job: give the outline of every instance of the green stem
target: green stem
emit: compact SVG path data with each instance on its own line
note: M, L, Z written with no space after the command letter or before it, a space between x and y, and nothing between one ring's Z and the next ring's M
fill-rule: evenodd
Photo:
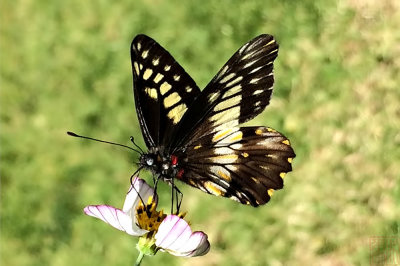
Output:
M138 257L135 263L135 266L140 266L142 260L144 256L144 253L140 252Z

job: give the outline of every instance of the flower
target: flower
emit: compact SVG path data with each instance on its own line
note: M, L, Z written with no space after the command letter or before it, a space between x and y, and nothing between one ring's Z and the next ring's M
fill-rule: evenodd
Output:
M193 232L187 222L183 219L184 214L174 215L172 214L168 215L164 214L162 210L160 212L156 211L158 200L157 194L154 191L144 180L136 177L132 183L125 200L122 210L108 205L89 205L84 208L85 214L102 220L117 229L125 232L130 235L140 237L137 247L140 252L138 260L139 264L143 255L155 255L158 250L162 251L166 251L173 255L178 256L191 257L204 255L209 251L210 245L206 233L198 231Z

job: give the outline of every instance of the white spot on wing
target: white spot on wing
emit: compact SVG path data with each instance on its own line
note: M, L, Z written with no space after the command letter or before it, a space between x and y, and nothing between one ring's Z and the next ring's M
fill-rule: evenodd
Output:
M171 67L170 65L166 65L164 68L165 71L169 71Z
M229 74L219 81L220 84L221 82L221 84L226 82L230 80L237 75L235 73L231 73Z
M243 79L243 78L244 77L240 76L238 77L232 81L227 84L226 87L229 87L237 83Z
M235 94L241 91L241 87L242 88L240 84L238 84L238 85L231 88L226 92L224 93L223 98L223 99Z
M173 77L175 81L179 81L180 80L180 76L178 75L174 75Z
M153 65L156 66L159 64L159 58L155 58L157 59L153 59L152 62Z
M255 84L262 78L255 78L251 79L249 83L254 84Z
M253 95L257 95L262 93L263 92L265 91L261 89L259 90L257 90L253 92Z
M254 73L261 69L263 67L261 66L256 68L255 68L251 71L248 73L250 74Z
M216 78L217 79L218 79L225 74L228 69L228 65L225 65L223 68L218 74Z
M235 106L237 107L234 107L218 113L210 117L210 121L215 121L215 124L221 124L225 121L235 120L239 117L240 111L240 106Z
M237 96L228 99L221 102L215 106L213 110L216 111L220 111L236 105L240 104L242 97L241 95L237 95Z
M148 50L144 50L146 51L143 51L142 56L143 59L147 58L148 54Z
M185 88L188 93L189 93L193 90L192 89L190 86L185 86L187 87Z

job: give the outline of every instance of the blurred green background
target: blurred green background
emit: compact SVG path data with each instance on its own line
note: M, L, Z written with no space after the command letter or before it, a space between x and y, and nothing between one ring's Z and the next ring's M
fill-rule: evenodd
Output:
M380 243L371 249L371 236L400 236L400 165L400 30L400 3L396 0L291 1L287 0L257 1L177 1L150 0L136 1L80 1L8 0L1 3L1 265L132 265L137 255L135 239L83 214L84 205L105 203L122 207L130 176L136 168L133 164L139 158L128 150L72 138L64 134L67 130L129 145L129 135L135 136L140 145L144 147L133 103L129 46L135 34L144 33L154 38L170 52L202 88L241 45L259 34L269 33L275 36L281 46L275 66L276 84L272 102L265 112L249 124L266 125L277 129L289 137L297 154L292 172L287 175L284 189L275 193L270 203L260 208L242 206L230 200L210 196L181 184L180 188L185 195L183 204L194 229L207 231L212 247L205 257L186 259L159 252L154 258L145 258L144 265L367 265L379 259L386 245ZM164 183L160 190L167 211L169 207L169 190Z

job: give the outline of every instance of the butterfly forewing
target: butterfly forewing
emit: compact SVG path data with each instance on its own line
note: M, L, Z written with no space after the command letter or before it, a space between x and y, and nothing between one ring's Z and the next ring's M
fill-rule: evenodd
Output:
M284 175L291 170L291 162L295 155L291 147L288 139L278 132L270 128L262 127L244 127L227 128L216 133L218 134L208 134L197 140L197 144L186 149L184 156L184 167L185 171L181 177L181 180L210 194L227 197L245 204L256 206L264 204L268 202L274 190L282 189Z
M170 143L172 132L196 97L200 94L200 90L192 79L167 51L151 38L144 35L137 35L131 45L131 57L133 76L135 104L142 132L147 146L154 147Z
M190 144L190 141L200 138L201 136L210 132L215 132L226 127L231 127L236 126L253 118L263 111L269 103L272 92L274 80L273 75L273 61L277 56L278 50L278 46L272 35L260 35L244 45L234 54L207 86L196 100L182 119L173 142L176 148Z

